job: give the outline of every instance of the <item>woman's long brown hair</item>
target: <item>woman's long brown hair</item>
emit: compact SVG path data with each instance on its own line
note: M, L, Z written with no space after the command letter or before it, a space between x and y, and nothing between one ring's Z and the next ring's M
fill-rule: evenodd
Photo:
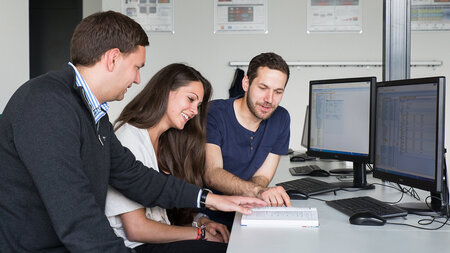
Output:
M176 177L184 179L190 183L203 186L202 178L205 170L205 135L207 107L211 96L212 88L208 80L203 77L198 71L191 67L178 63L167 65L155 74L141 92L130 102L126 106L116 121L116 130L126 123L128 123L138 128L147 129L156 125L163 117L167 109L169 95L170 91L174 91L180 87L188 85L191 81L199 81L203 84L204 92L203 100L198 109L198 114L186 123L183 130L171 128L164 132L159 139L157 154L159 168L169 172Z

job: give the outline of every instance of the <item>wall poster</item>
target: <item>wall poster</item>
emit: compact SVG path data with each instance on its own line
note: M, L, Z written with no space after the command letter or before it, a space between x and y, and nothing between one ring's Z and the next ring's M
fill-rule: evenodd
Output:
M322 32L341 32L362 33L362 23L361 4L362 0L308 0L307 13L307 33Z
M429 31L450 30L450 0L411 0L411 30L422 31Z
M264 33L268 33L267 24L267 13L268 11L267 0L214 0L214 33Z
M174 17L173 4L174 0L123 0L122 5L122 13L128 16L133 19L140 24L147 33L154 32L169 32L174 33Z

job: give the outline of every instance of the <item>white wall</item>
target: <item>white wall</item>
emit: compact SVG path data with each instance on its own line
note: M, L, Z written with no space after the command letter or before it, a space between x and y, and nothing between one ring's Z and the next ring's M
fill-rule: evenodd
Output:
M0 0L0 47L2 50L2 57L0 61L0 75L1 79L0 88L0 114L1 114L9 99L18 87L23 83L29 79L29 53L28 4L28 0L18 0L16 1Z
M88 16L96 12L102 11L102 0L83 0L83 11L82 9L83 15L82 13L83 18Z
M228 91L235 69L228 66L229 61L248 61L254 56L262 52L273 51L281 55L288 61L382 61L383 13L383 0L362 0L362 19L363 25L361 34L306 34L306 0L285 0L281 1L269 0L269 33L252 35L238 34L227 35L221 34L213 34L213 1L197 0L176 0L174 4L175 12L175 34L149 34L150 44L147 50L147 63L142 72L143 85L129 90L124 101L112 103L110 117L116 118L125 104L135 95L157 70L172 62L186 62L200 71L210 80L214 88L214 98L228 98ZM292 121L291 128L291 148L301 149L300 143L305 109L308 97L308 85L310 80L318 79L373 75L382 80L382 69L354 67L338 68L310 67L312 68L291 68L291 76L282 103L290 112ZM412 77L439 75L449 75L445 63L450 61L450 54L443 54L450 39L450 32L412 32L412 61L429 60L444 60L444 66L433 69L424 67L412 69ZM103 0L102 4L103 10L112 10L121 11L121 0ZM449 130L450 123L446 126Z
M229 35L223 34L217 35L213 34L213 0L175 0L175 34L150 34L150 45L147 49L147 64L142 70L142 84L130 89L123 101L111 103L110 118L115 119L129 100L136 95L154 73L166 65L175 62L185 62L196 68L210 80L214 88L214 98L228 98L228 91L235 69L228 66L229 61L248 61L254 56L262 52L273 51L279 54L289 61L382 61L382 52L383 0L362 0L363 33L359 34L306 34L306 0L269 0L269 33L252 35L238 34ZM5 56L0 63L0 75L7 78L0 86L0 112L14 90L28 78L28 1L23 0L15 1L0 0L0 31L11 36L2 36L0 42ZM291 68L291 77L281 104L289 110L292 119L291 130L291 148L301 149L300 144L305 108L308 96L308 84L310 80L317 79L374 75L381 81L382 68L359 68L355 67L333 68L314 67L312 68ZM442 75L450 77L446 63L450 62L450 54L446 52L450 38L450 32L412 32L412 61L429 60L442 60L444 65L435 69L421 67L411 69L412 77ZM102 10L121 11L121 0L84 0L83 16ZM447 119L446 129L450 129L450 123ZM446 131L448 141L450 136L450 132Z
M306 34L306 1L291 0L275 1L269 1L269 33L248 35L244 34L218 35L213 34L213 1L195 0L183 1L177 0L175 4L175 34L149 34L150 46L148 47L146 67L142 71L142 80L148 80L159 69L172 62L186 62L200 71L210 80L214 88L214 98L228 98L228 91L235 69L228 66L229 61L248 61L254 56L262 52L273 51L284 57L286 61L334 61L381 60L382 46L382 1L369 1L363 9L364 25L362 34ZM291 76L283 100L281 104L289 110L292 119L291 130L291 147L299 150L305 109L307 102L309 80L325 78L374 75L381 78L381 68L372 69L354 68L291 68ZM111 104L111 117L115 119L126 102L139 92L140 88L135 88L128 92L124 101ZM103 10L121 10L121 0L103 0Z

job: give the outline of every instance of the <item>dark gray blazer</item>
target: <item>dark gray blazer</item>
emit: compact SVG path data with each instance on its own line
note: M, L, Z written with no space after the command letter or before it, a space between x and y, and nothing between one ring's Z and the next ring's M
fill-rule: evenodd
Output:
M129 252L122 240L114 234L104 213L105 198L108 183L129 198L149 207L157 205L164 208L183 207L196 207L196 203L199 187L191 185L172 176L165 176L142 165L127 148L123 147L117 139L107 115L103 117L97 125L81 92L81 88L76 87L74 71L68 64L58 71L50 72L27 82L18 89L7 104L0 120L0 252Z

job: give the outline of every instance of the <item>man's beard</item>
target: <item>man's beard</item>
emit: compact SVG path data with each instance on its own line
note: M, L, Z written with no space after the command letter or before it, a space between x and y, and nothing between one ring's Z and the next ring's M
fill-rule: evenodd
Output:
M248 92L246 100L247 104L247 105L251 113L257 118L261 120L265 120L269 118L274 111L275 111L276 107L273 107L273 105L269 103L264 103L263 106L270 107L272 108L272 111L265 113L258 113L257 109L255 108L259 105L255 103L252 102L250 98L250 94Z

